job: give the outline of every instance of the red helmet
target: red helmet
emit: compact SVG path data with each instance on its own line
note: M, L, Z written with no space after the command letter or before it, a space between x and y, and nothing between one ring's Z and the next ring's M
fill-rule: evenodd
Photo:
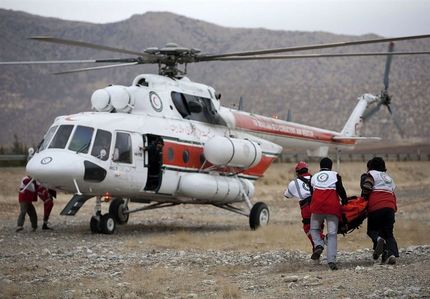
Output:
M296 172L301 170L305 168L308 169L309 167L307 163L303 161L300 161L300 163L299 161L295 167L295 170Z

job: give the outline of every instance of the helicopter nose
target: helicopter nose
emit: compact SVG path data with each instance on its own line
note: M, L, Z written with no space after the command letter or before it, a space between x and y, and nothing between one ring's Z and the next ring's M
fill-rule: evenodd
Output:
M82 180L84 173L84 159L75 153L66 151L46 150L36 155L27 163L26 170L29 175L41 182L53 186L69 186L73 183L73 179L78 180Z

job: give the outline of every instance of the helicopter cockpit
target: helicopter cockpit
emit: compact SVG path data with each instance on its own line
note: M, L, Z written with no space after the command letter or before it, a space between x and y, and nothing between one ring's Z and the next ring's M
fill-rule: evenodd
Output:
M37 152L41 152L46 149L50 148L55 149L66 149L78 153L87 154L89 153L93 156L103 161L107 160L109 156L111 147L112 133L108 131L85 126L81 126L69 125L60 125L58 126L53 126L49 129L37 150ZM118 147L116 147L117 159L128 160L124 155L126 145L125 144L124 138L117 138ZM94 141L92 144L94 133L96 131Z

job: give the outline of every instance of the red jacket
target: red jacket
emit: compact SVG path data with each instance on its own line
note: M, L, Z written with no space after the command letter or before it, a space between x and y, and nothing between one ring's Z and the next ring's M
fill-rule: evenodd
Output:
M337 177L337 173L333 171L321 171L313 175L311 182L313 188L313 192L312 197L310 208L311 213L319 214L323 214L336 215L339 219L341 216L341 207L339 197L336 188Z
M392 178L386 173L372 170L368 172L373 178L374 182L373 187L368 199L368 212L372 212L384 208L390 208L397 212L396 197L394 191L396 186Z
M21 181L20 187L19 190L19 202L30 202L37 201L38 196L44 201L49 198L49 196L48 189L44 187L37 183L37 181L33 180L30 185L28 185L31 180L30 176L25 176Z
M19 190L19 202L30 202L37 201L37 193L38 185L36 181L32 181L30 185L27 184L29 184L31 180L31 178L27 176L25 176L21 181L20 187ZM24 188L28 185L28 187L24 190Z

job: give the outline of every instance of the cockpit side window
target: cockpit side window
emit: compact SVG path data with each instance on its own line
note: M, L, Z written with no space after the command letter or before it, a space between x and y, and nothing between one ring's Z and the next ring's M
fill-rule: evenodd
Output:
M96 157L104 161L108 159L110 151L111 141L112 136L111 132L99 129L97 131L93 147L91 153L91 155Z
M72 125L61 125L58 129L52 141L49 146L49 148L65 148L66 145L71 133L74 126Z
M117 132L113 159L114 162L125 163L127 163L131 164L132 162L132 151L131 138L130 134L121 132Z
M171 94L172 100L176 108L183 118L187 118L190 114L187 104L187 102L183 94L176 92L172 92Z
M210 98L201 97L177 92L172 92L171 94L172 100L177 110L183 118L212 124L216 124L225 125L224 121L219 115ZM199 107L201 109L195 109Z
M88 152L91 142L94 130L93 128L84 126L77 126L72 138L70 144L68 148L69 150L74 151L81 153L88 153Z
M37 152L40 152L44 150L48 145L51 140L51 139L55 132L58 127L59 126L52 126L45 135L40 144L38 147Z

